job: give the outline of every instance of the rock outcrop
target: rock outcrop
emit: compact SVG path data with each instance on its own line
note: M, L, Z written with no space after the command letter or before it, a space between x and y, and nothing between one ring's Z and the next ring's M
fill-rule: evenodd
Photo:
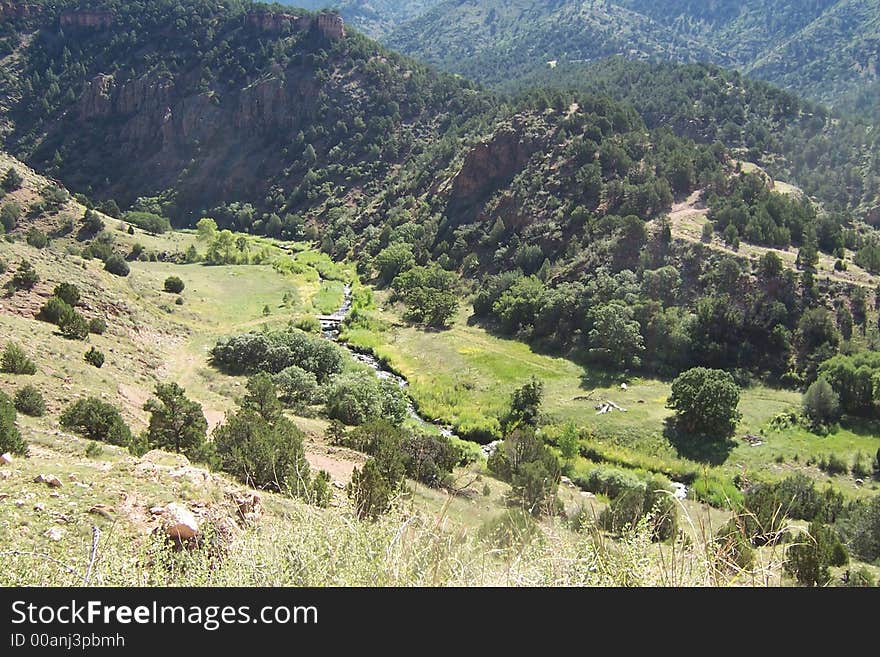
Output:
M96 10L89 10L85 9L81 10L72 9L63 11L60 17L60 25L63 27L74 27L104 29L111 27L114 21L114 17L112 13L108 11Z
M37 4L25 2L21 2L10 0L0 0L0 20L5 19L14 19L25 18L39 15L42 11L43 7Z
M331 40L344 38L345 34L344 25L344 21L340 15L333 13L323 13L318 16L317 21L317 25L320 32L327 38Z
M193 539L198 535L200 530L198 522L192 512L182 505L177 503L170 503L165 508L163 525L165 533L170 537L178 541L184 541Z
M286 32L304 32L310 30L314 22L311 18L284 12L271 12L262 11L247 13L246 20L248 25L263 31L279 34ZM340 15L333 13L323 13L318 15L314 23L320 33L326 38L332 40L340 39L345 37L344 21Z
M470 205L488 197L495 189L508 182L521 170L540 145L528 136L522 124L515 123L499 130L489 139L479 144L468 153L461 169L454 179L451 194L451 203L457 205Z

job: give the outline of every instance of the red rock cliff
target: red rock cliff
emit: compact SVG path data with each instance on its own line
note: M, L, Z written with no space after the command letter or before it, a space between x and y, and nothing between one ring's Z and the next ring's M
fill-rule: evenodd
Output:
M61 14L60 21L61 27L72 26L79 27L98 28L103 29L112 26L114 19L113 15L110 11L90 10L66 10Z

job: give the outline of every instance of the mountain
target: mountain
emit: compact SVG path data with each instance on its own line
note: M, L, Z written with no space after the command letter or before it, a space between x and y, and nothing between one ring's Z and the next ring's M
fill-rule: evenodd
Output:
M516 86L521 75L547 68L550 61L556 67L616 54L636 59L704 61L738 68L748 74L798 92L816 100L833 103L877 79L877 45L880 34L880 3L876 0L813 0L809 2L786 2L717 0L713 2L622 0L599 1L563 0L541 3L488 0L449 0L398 28L387 37L387 43L398 50L485 83L507 87Z
M421 15L441 2L441 0L284 0L281 4L313 10L335 9L341 14L346 22L370 37L380 39L387 34L398 25Z
M658 58L678 61L725 60L724 55L690 39L677 36L655 20L611 2L556 0L540 3L523 0L456 0L445 2L392 32L385 40L390 47L469 78L504 88L516 87L522 77L560 65L587 62L614 55L648 59Z

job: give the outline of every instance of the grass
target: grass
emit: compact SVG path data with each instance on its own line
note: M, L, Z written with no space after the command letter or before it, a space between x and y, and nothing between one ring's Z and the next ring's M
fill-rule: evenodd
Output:
M722 454L721 462L708 463L670 442L663 429L672 412L664 406L671 390L670 382L649 378L607 374L563 358L537 353L524 343L497 337L468 322L468 313L464 309L448 331L427 331L406 325L382 293L377 293L383 309L374 313L383 320L386 330L350 329L343 337L358 347L369 349L408 379L410 392L423 415L454 425L462 436L500 438L498 418L506 409L513 391L534 376L544 383L544 421L555 425L572 422L583 430L582 450L598 459L625 467L657 471L679 480L700 482L697 490L704 499L716 503L740 497L730 480L738 474L751 478L779 479L795 471L803 471L821 482L833 480L844 491L857 497L877 489L875 481L859 487L849 474L831 478L806 462L834 452L852 464L859 451L870 461L877 449L876 430L866 428L858 432L844 428L823 438L796 426L776 431L770 422L779 414L799 411L800 393L758 385L743 390L739 408L742 416L728 454ZM597 416L595 405L608 398L628 410ZM755 447L739 438L747 434L760 435L764 444Z

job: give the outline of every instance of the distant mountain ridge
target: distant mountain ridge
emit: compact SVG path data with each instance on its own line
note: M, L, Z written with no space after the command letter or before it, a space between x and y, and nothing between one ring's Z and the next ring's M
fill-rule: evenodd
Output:
M811 0L804 2L771 2L767 0L697 2L693 0L554 0L542 3L519 0L448 0L399 27L384 39L393 49L494 86L513 87L519 78L558 66L575 65L613 55L645 60L704 61L739 68L743 73L775 83L821 102L835 103L878 79L878 45L880 41L880 0Z

